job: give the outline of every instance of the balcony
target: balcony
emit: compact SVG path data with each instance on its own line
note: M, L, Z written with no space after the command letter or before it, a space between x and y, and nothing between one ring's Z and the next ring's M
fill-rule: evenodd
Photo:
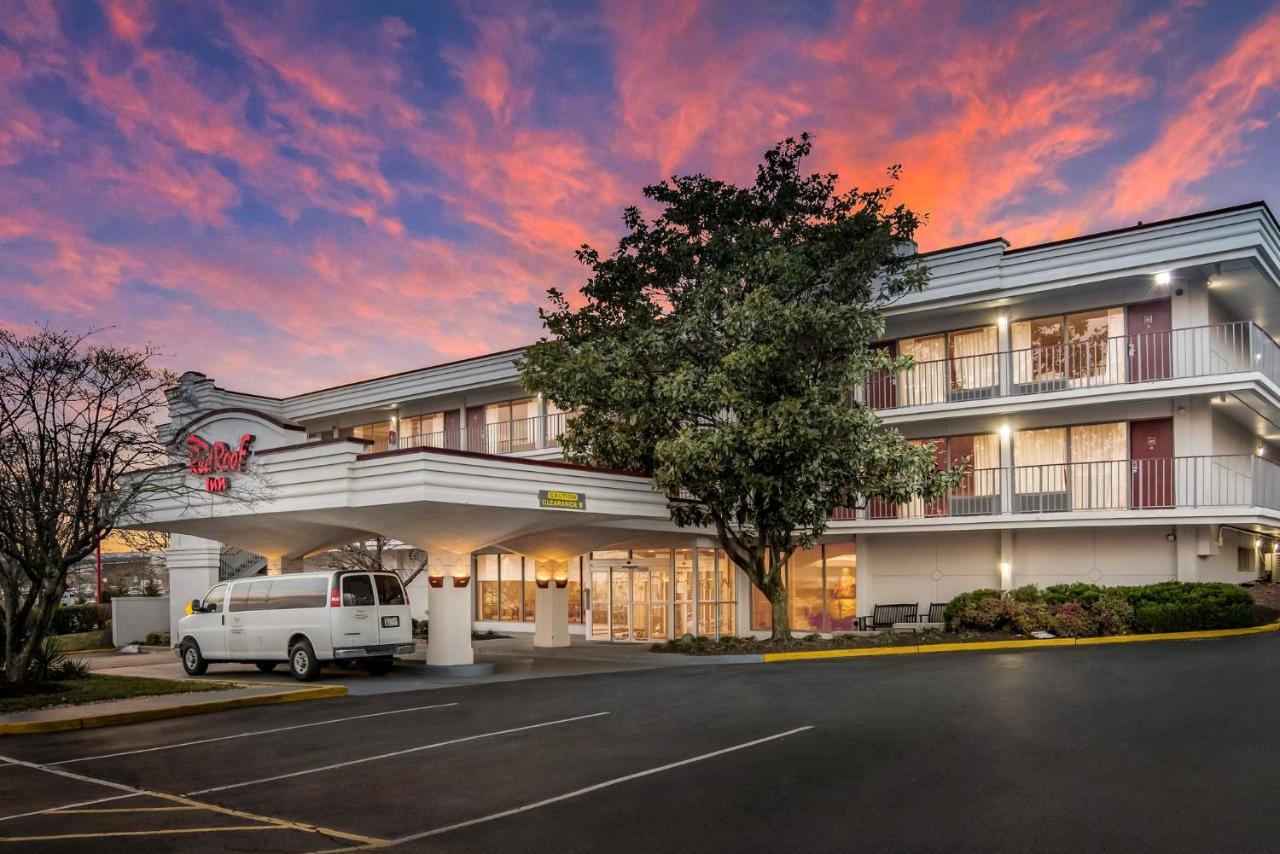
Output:
M394 444L394 450L419 447L464 450L493 454L510 454L559 447L559 438L564 429L565 413L551 413L546 415L487 424L469 428L464 435L457 430L398 437Z
M905 371L877 373L867 379L858 399L877 410L894 410L948 403L1030 396L1064 391L1168 380L1207 377L1257 371L1280 386L1280 348L1266 332L1249 321L1089 340L1051 346L958 357L917 363Z
M1264 508L1280 512L1280 465L1249 455L1218 455L1101 461L972 470L946 495L928 502L920 498L901 505L874 499L859 511L841 507L833 516L833 521L873 521L968 517L1018 517L1073 512L1116 513L1229 508Z

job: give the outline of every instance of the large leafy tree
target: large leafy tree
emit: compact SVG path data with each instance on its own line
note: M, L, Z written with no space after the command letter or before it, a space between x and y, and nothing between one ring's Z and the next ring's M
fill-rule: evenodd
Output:
M912 446L857 399L856 391L869 372L901 370L909 363L871 346L884 332L884 308L925 286L928 272L908 246L922 219L903 205L891 206L893 167L888 187L837 192L837 176L802 172L812 141L804 135L782 142L766 153L753 185L742 187L701 175L676 177L643 190L658 214L648 219L634 206L624 213L625 234L607 257L586 245L576 255L592 272L579 301L552 289L550 309L540 312L548 334L528 351L521 368L525 384L573 413L561 442L569 459L598 465L649 472L669 502L672 519L680 526L712 526L728 555L771 602L774 638L790 636L784 569L796 549L813 546L836 508L860 506L872 497L895 501L937 497L958 475L936 470L931 448Z

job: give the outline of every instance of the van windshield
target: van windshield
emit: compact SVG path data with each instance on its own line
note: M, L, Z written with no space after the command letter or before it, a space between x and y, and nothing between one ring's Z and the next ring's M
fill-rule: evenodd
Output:
M398 578L390 575L374 575L380 605L402 605L406 604L405 594Z

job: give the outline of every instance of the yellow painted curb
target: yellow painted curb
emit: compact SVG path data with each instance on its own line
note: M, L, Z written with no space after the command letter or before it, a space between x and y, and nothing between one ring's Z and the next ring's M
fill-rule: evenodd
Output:
M924 644L915 648L921 653L960 652L990 650L1016 649L1034 647L1073 646L1076 639L1068 638L1054 638L1052 639L1037 639L959 643Z
M763 653L763 662L838 658L866 657L877 656L911 654L917 652L917 646L897 646L895 647L885 647L854 649L844 649L822 650L795 652Z
M0 735L33 734L102 727L195 715L241 708L342 697L349 693L344 685L330 685L274 693L207 701L180 706L165 707L43 721L30 721L0 724Z
M1066 647L1163 641L1209 639L1263 634L1280 631L1280 621L1269 624L1247 628L1133 635L1125 635L1075 639L1064 638L931 644L876 648L823 650L796 652L764 653L763 662L770 663L804 660L853 658L885 655L966 652L1054 647Z

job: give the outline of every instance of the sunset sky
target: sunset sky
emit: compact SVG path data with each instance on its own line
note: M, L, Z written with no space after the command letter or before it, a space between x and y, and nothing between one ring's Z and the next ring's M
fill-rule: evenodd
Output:
M105 339L160 346L169 369L199 369L227 388L284 394L526 344L540 334L536 311L547 287L574 288L584 277L571 252L584 241L606 248L618 236L621 208L640 199L640 187L679 171L749 182L762 150L805 129L815 134L814 169L837 171L847 186L879 183L889 163L902 163L901 198L931 218L919 241L927 249L1001 235L1019 245L1253 200L1280 201L1280 4L1257 2L743 2L398 2L214 3L0 0L0 323L20 329L45 321L74 331L109 325Z

